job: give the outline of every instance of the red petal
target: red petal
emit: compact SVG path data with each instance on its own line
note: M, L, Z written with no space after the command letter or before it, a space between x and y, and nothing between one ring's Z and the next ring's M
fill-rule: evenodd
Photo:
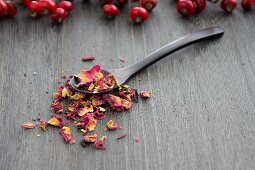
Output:
M26 129L31 129L35 128L35 124L34 124L30 122L25 122L23 123L22 123L20 127Z

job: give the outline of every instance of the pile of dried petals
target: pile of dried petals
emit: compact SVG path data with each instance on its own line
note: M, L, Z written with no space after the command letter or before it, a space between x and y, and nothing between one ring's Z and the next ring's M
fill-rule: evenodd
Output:
M98 120L104 119L106 111L112 111L119 112L130 109L133 105L133 101L137 102L139 94L138 94L136 89L133 89L126 85L119 85L113 75L104 75L99 65L95 65L89 70L84 70L74 77L81 79L77 87L85 88L92 91L105 90L109 88L117 87L117 89L103 94L87 94L75 91L70 84L70 79L67 79L64 85L59 87L53 96L54 99L50 107L55 114L51 114L52 118L47 121L43 121L38 117L36 121L39 127L44 130L47 130L47 126L54 126L60 128L59 133L63 138L65 142L71 144L75 143L75 140L73 139L69 125L71 120L73 120L75 126L82 132L83 136L82 145L94 144L97 149L105 149L104 140L107 138L104 136L100 138L98 133L90 134L89 133L95 130ZM117 123L111 120L107 124L105 130L111 131L122 128ZM30 129L35 127L34 123L26 122L21 125L21 128ZM141 97L150 97L152 93L143 91L140 94Z

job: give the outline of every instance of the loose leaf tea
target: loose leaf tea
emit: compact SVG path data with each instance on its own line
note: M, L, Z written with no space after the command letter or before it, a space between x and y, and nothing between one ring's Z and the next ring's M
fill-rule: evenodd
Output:
M118 85L118 84L115 78L112 74L105 75L102 71L100 65L96 65L87 70L83 70L74 77L79 79L79 84L77 84L77 88L84 88L90 91L97 91L115 88L115 90L109 91L107 93L97 94L86 94L81 92L77 92L70 84L70 79L73 76L64 76L65 84L57 88L53 95L53 100L51 105L51 109L53 113L48 121L43 121L38 117L36 120L37 126L46 131L49 126L53 126L59 128L59 133L66 143L72 144L76 142L72 137L70 125L76 126L83 136L81 143L84 147L94 143L95 148L100 149L105 149L106 147L104 143L106 136L99 137L99 133L90 134L96 129L98 121L104 119L107 112L120 112L131 109L134 101L138 103L138 93L136 89L131 88L127 85ZM106 126L106 130L113 131L111 130L121 129L119 124L117 124L114 120L110 120ZM21 128L31 129L35 128L35 124L28 122L21 124ZM139 96L147 98L151 96L151 93L146 91L142 91ZM125 138L124 134L116 139ZM74 122L73 125L69 123Z

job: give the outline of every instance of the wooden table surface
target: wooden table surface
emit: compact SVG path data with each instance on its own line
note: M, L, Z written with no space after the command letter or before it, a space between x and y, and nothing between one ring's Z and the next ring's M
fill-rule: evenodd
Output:
M28 18L24 10L14 19L0 21L0 130L0 170L25 170L29 169L52 170L101 169L109 170L130 169L134 170L200 169L255 169L255 72L255 28L255 12L243 13L240 7L231 15L227 15L217 6L210 4L204 13L187 20L180 17L175 11L175 3L168 0L162 0L155 11L151 15L149 21L141 25L134 25L129 22L127 15L128 9L124 7L122 14L112 21L108 21L103 18L97 2L86 3L79 1L75 3L75 9L62 26L52 25L48 17L36 20ZM41 118L46 119L50 118L50 104L52 100L52 94L58 86L57 81L51 80L59 76L62 71L72 74L96 64L100 64L106 68L115 68L129 65L141 59L161 46L186 34L212 25L219 25L225 28L225 35L220 39L191 46L173 54L145 70L129 81L129 85L140 90L146 89L153 91L155 97L145 101L140 100L130 111L107 117L97 128L100 132L108 120L113 119L123 126L123 131L107 132L101 132L109 137L106 142L107 150L96 150L92 147L82 148L80 144L71 145L65 144L59 135L57 129L50 128L47 133L37 130L25 130L18 128L23 121L30 121L41 112ZM81 56L90 55L97 57L93 62L81 62ZM126 138L116 141L115 137L124 132L128 132ZM81 134L73 130L77 141L81 140ZM135 143L134 138L141 138L141 143ZM118 57L123 57L127 62L121 63Z

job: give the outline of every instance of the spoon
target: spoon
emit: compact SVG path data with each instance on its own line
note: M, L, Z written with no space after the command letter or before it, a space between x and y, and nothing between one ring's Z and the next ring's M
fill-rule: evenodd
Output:
M220 37L224 34L224 29L220 27L216 26L217 27L212 27L200 30L200 31L189 34L178 39L160 48L145 58L132 65L123 68L111 69L106 69L101 71L106 75L109 74L113 74L120 85L126 82L131 76L144 69L156 62L162 59L172 53L173 53L178 50L195 43L202 41ZM79 82L78 78L73 77L70 81L71 86L77 91L90 94L105 93L110 91L114 89L109 89L102 91L95 92L77 88L77 86L76 86Z

